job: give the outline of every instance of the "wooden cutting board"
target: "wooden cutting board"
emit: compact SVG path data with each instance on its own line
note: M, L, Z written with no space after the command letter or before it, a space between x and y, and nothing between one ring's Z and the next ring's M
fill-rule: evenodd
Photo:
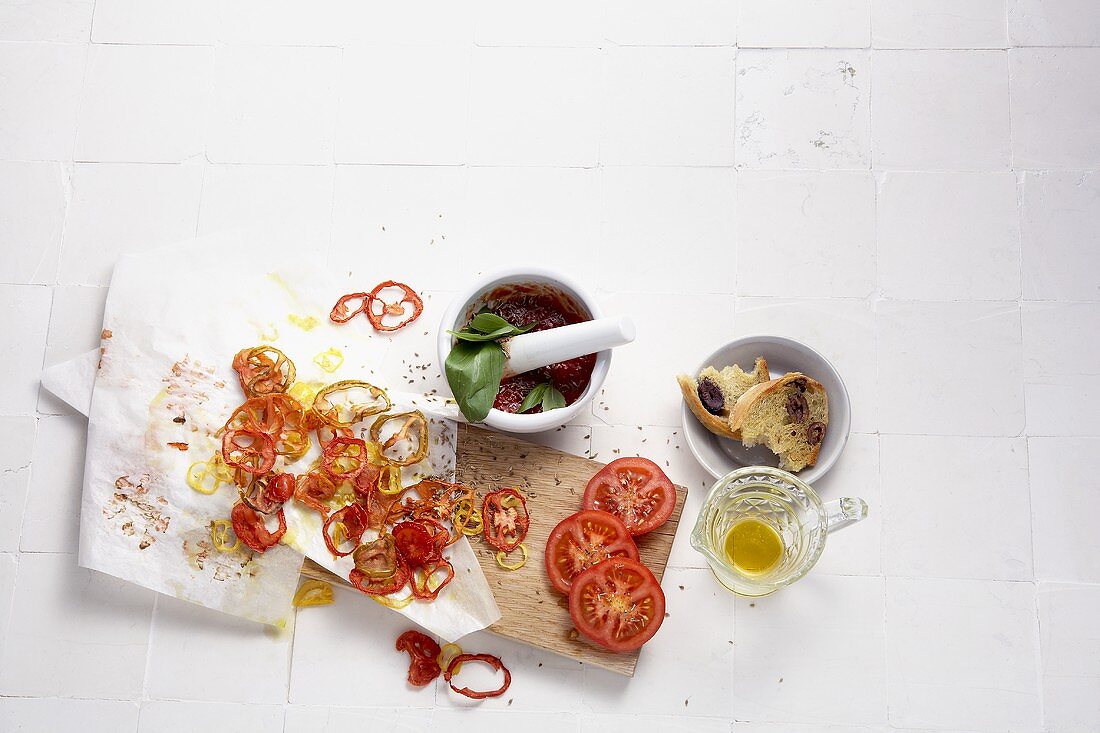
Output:
M503 617L488 630L508 638L627 676L633 676L640 652L612 653L577 635L570 619L566 598L551 586L544 567L545 544L551 530L561 520L580 509L583 492L589 478L605 464L462 423L458 427L456 481L477 488L479 502L487 492L507 487L519 488L526 496L531 522L525 543L530 555L527 565L516 571L506 571L495 562L493 550L475 537L472 544ZM658 529L638 539L640 557L660 581L663 576L686 497L686 489L677 486L677 502L672 517ZM343 581L306 559L302 574L338 582Z

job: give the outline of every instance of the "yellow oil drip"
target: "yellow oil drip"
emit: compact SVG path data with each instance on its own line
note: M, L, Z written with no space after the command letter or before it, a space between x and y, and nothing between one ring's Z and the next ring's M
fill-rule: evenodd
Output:
M344 362L344 357L341 351L333 347L331 347L325 351L318 354L313 358L313 362L324 371L330 373L337 371Z
M290 323L307 332L313 330L319 323L318 319L313 316L301 316L294 314L288 314L287 319Z

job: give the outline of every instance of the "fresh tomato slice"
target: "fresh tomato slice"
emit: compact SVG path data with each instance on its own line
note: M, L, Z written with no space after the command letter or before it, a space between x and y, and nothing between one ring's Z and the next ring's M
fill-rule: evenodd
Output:
M482 512L484 526L483 531L486 542L498 550L507 553L517 548L525 539L530 523L530 519L525 499L516 489L506 488L487 494L484 500Z
M623 652L637 649L653 637L663 622L665 613L665 598L660 585L649 569L639 562L628 558L612 558L589 568L574 579L569 596L569 612L575 628L588 639L612 651Z
M673 513L676 503L676 488L664 472L652 461L639 457L627 457L614 460L594 475L587 485L583 499L585 509L597 509L616 515L624 524L632 535L637 536L652 531L664 523Z
M610 558L625 557L635 560L639 558L638 550L626 526L616 517L606 512L594 510L584 510L566 518L553 529L546 543L545 556L546 570L552 585L562 593L568 594L573 580L585 570Z

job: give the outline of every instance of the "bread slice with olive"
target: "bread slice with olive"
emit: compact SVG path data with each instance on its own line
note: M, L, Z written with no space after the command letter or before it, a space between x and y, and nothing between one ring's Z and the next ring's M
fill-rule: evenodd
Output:
M798 372L792 372L774 380L752 386L740 396L730 413L730 430L738 434L745 447L763 444L779 456L781 469L796 472L816 462L828 423L828 401L825 389L819 382Z
M694 414L707 429L716 434L734 439L740 438L731 426L729 418L734 405L745 392L755 385L767 382L770 378L766 360L758 356L752 372L746 372L736 365L728 366L719 371L711 366L704 368L695 379L683 373L677 377L685 401Z

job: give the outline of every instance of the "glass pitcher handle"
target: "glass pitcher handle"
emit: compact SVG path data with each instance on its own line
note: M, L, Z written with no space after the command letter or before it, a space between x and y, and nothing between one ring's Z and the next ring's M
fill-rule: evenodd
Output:
M831 532L841 529L866 518L868 514L868 504L860 498L846 497L827 502L823 505L826 512L826 531Z

